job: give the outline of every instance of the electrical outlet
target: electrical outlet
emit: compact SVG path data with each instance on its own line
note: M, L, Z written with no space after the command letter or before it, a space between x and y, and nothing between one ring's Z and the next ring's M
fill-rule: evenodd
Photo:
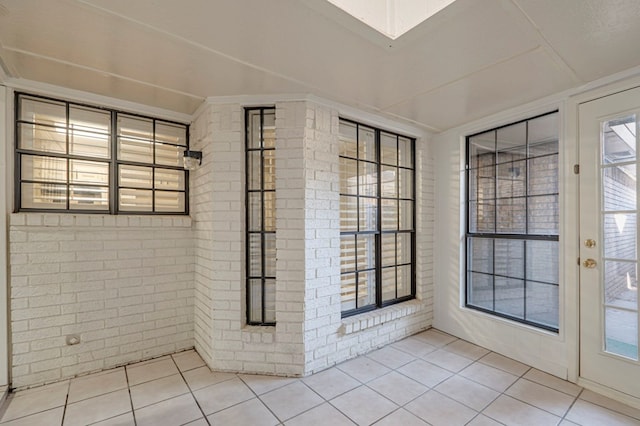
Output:
M80 337L80 335L76 334L66 335L66 344L69 345L76 345L80 343L81 342Z

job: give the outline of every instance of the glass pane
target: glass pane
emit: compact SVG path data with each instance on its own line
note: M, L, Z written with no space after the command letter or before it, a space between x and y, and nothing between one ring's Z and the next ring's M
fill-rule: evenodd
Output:
M271 148L275 148L276 138L275 124L276 116L274 110L265 110L263 116L263 146L267 149Z
M495 198L495 166L488 167L485 167L469 170L469 200L491 200Z
M160 212L170 212L181 213L185 211L185 195L183 192L161 191L155 191L155 211Z
M119 209L123 211L137 211L152 212L152 190L147 190L131 189L121 188L119 191Z
M70 197L69 208L73 210L96 210L105 211L109 209L109 191L108 187L83 186L73 185L70 188Z
M67 160L59 158L23 155L21 157L21 176L22 180L32 180L52 182L67 182Z
M506 163L497 166L498 179L497 180L497 198L508 197L521 197L526 195L525 189L525 185L527 173L526 168L526 161L518 161L514 162Z
M121 165L119 168L119 186L123 187L146 188L152 188L153 169L150 167L143 167L137 166Z
M341 231L357 231L358 229L357 199L357 197L345 196L340 196L340 227Z
M536 281L555 284L559 284L559 256L558 249L559 245L558 241L542 241L528 240L526 243L526 279Z
M493 277L494 276L480 273L470 272L468 274L467 291L467 303L470 305L490 310L493 310Z
M471 271L478 272L484 272L489 274L493 274L493 243L493 239L487 238L468 238L468 267Z
M265 313L265 317L264 321L267 323L274 323L276 320L276 284L275 280L271 279L266 279L264 291L265 291L264 305Z
M20 120L38 123L48 124L61 123L66 123L66 107L64 103L49 100L32 98L25 96L20 96Z
M340 155L343 156L353 158L357 158L357 128L355 124L347 122L341 120L339 125L340 143Z
M262 277L262 255L261 234L257 233L249 233L248 236L249 250L248 257L249 255L248 264L249 264L248 273L250 277Z
M177 170L155 168L155 189L176 190L185 190L185 172L182 170Z
M481 203L473 201L469 203L469 224L470 232L495 232L495 201L489 201Z
M413 169L414 168L413 149L413 144L412 140L404 137L399 137L398 141L399 155L399 164L400 166Z
M153 143L149 141L137 140L134 139L118 138L118 157L120 160L153 164Z
M378 196L378 182L377 165L372 163L363 162L359 162L359 195L363 196Z
M634 213L614 213L612 214L604 214L604 256L610 258L632 260L636 260L636 253L637 215Z
M396 266L396 234L381 234L381 257L382 267L389 266Z
M364 270L373 269L376 267L375 256L375 235L359 235L356 237L357 245L357 267L360 271Z
M605 351L628 358L638 360L638 312L622 310L608 307L605 310Z
M275 233L263 233L265 248L264 254L265 260L265 277L276 277L276 237Z
M109 185L109 164L96 162L77 160L69 160L71 171L70 176L70 183L78 183L102 185L107 186Z
M260 190L262 185L261 178L261 151L247 151L248 170L247 171L248 175L248 179L247 183L248 187L247 190Z
M528 199L529 204L528 208L529 234L550 235L558 235L559 229L559 216L558 195L552 196L535 196Z
M381 166L381 187L382 197L397 198L398 194L397 169L395 167L385 166ZM368 195L374 195L373 193Z
M275 196L275 192L264 192L264 231L275 231L276 222L275 211L275 203L276 201Z
M397 151L397 137L394 135L381 132L381 138L380 142L381 146L381 162L384 164L393 165L397 165L398 154Z
M180 152L186 148L187 134L187 130L186 126L173 124L171 123L156 121L155 138L156 141L181 146Z
M262 208L261 193L257 192L257 193L248 193L248 203L249 227L248 231L262 231Z
M495 154L495 140L496 136L495 131L491 131L471 137L468 139L469 151L469 163L471 168L476 168L494 165L496 161Z
M340 192L343 194L350 194L357 195L357 160L354 160L340 157L340 170L341 174L340 181Z
M604 195L604 207L605 211L636 210L636 164L632 165L608 167L603 169L603 177L602 188Z
M259 279L253 279L249 281L249 322L262 322L262 281Z
M69 109L69 129L72 130L78 131L78 133L87 132L93 133L108 134L111 128L111 116L110 112L100 110L81 106L72 105Z
M382 276L381 277L382 281L381 285L382 293L382 298L383 302L395 299L396 297L396 267L386 267L388 268L383 268L381 272Z
M261 148L261 125L260 110L250 110L248 120L251 124L248 129L249 133L248 141L249 145L249 148Z
M495 311L501 313L512 316L517 318L524 319L524 280L500 277L496 276L495 279Z
M359 198L359 231L377 231L377 204L376 199L368 198Z
M109 135L94 134L81 131L73 130L69 132L69 146L70 154L74 155L101 158L110 158L111 154L110 149L111 140Z
M404 264L411 263L412 257L412 253L411 234L407 233L398 233L397 236L397 261L399 265Z
M523 122L497 129L497 141L498 163L502 163L517 160L524 159L526 155L527 123L526 122Z
M357 304L358 308L370 305L375 304L376 292L376 276L375 271L371 271L367 272L358 272L358 295Z
M358 132L359 142L358 147L359 159L362 160L377 161L376 149L375 136L375 130L362 126L358 126Z
M628 161L635 161L636 157L636 122L635 115L631 115L620 119L612 120L603 124L602 145L603 143L603 163L612 163Z
M341 254L340 258L341 262L341 273L356 271L356 244L355 235L341 235Z
M400 220L399 229L404 230L413 230L413 201L401 200L400 199L399 204L400 211L399 209Z
M66 209L67 189L65 185L55 184L33 183L21 183L21 205L23 208L44 209Z
M381 199L382 217L382 230L399 230L398 206L398 202L399 201L395 200Z
M494 270L496 275L501 275L507 277L518 278L523 279L525 275L525 269L524 248L525 242L521 240L501 239L494 239Z
M263 153L264 179L264 189L269 190L275 190L275 180L276 176L275 171L275 150L264 150Z
M412 270L411 265L407 265L403 266L399 266L397 269L397 297L407 296L411 294Z
M604 292L604 303L609 306L631 310L638 310L637 287L637 266L636 262L621 262L605 260L604 271Z
M502 233L513 233L522 234L526 232L526 198L509 198L505 199L497 199L497 232ZM550 213L545 211L544 213L548 214ZM531 205L530 205L530 212L532 207Z
M69 139L70 153L78 155L106 158L110 158L110 140L109 133L111 129L111 113L89 108L77 106L71 106L69 112Z
M357 308L356 307L355 299L356 297L356 273L351 273L349 274L343 274L341 277L341 310L345 311Z
M153 120L139 117L128 116L123 114L118 114L118 135L128 139L140 139L149 141L153 141Z
M528 122L528 131L529 157L532 157L554 153L558 153L558 134L559 130L558 113L548 114L544 116L533 119Z
M406 169L398 169L399 173L400 173L399 178L399 197L403 198L414 199L413 188L413 171Z
M539 195L558 194L558 154L532 159L528 161L529 171L528 191L529 195Z
M171 166L182 167L184 160L183 161L184 155L185 147L166 144L156 142L155 147L155 163L161 165L166 165Z
M526 295L526 320L530 321L558 329L559 322L558 305L559 297L557 285L549 284L544 284L533 282L527 282Z
M53 128L21 123L19 126L19 138L20 148L28 150L47 152L66 153L66 131L64 127Z

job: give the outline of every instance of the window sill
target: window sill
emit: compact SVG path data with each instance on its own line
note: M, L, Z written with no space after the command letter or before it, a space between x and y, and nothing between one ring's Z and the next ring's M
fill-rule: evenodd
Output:
M191 228L191 218L188 216L161 216L139 215L80 214L68 213L24 213L12 213L9 220L11 226L33 226L56 227L96 227L139 228L143 227L152 228Z
M343 319L340 331L342 334L347 335L361 331L392 321L410 316L422 310L424 306L422 301L414 299L409 301L390 306L370 312L364 313Z

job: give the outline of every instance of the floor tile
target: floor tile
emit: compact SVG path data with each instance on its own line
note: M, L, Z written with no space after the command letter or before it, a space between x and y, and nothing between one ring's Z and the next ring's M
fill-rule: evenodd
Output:
M160 360L152 360L141 365L135 364L126 367L129 384L131 386L154 380L160 378L169 376L180 373L177 368L171 357L166 357Z
M576 398L574 397L530 381L525 379L519 379L504 393L514 398L544 410L561 417L564 416Z
M365 383L390 372L391 370L383 365L373 360L366 357L359 357L337 365L337 367L344 372L362 383Z
M120 367L113 370L76 378L71 380L69 390L68 403L71 403L119 390L126 389L128 385L124 367Z
M290 384L262 395L260 397L263 403L278 417L280 421L285 421L324 402L323 399L303 383L299 381Z
M86 425L111 418L124 414L132 410L131 403L128 390L121 390L73 403L68 405L66 409L64 421L64 426Z
M430 391L405 406L407 410L434 426L451 426L464 425L477 415L477 412L435 391Z
M64 406L66 401L69 384L65 381L64 383L44 386L17 393L9 396L7 400L8 404L0 420L3 422L59 407Z
M494 352L490 352L479 360L479 362L484 364L507 372L516 376L521 376L527 372L531 367L507 357L501 355Z
M2 423L2 426L44 426L61 425L62 423L64 411L64 407L60 407L34 414L5 422Z
M483 414L493 419L510 426L555 426L560 422L561 418L505 395L502 395L484 410Z
M135 414L137 426L176 425L180 425L202 418L203 415L191 394L189 393L151 405L136 410Z
M433 346L437 347L441 347L449 344L459 339L458 338L431 328L431 329L424 331L413 336Z
M460 372L460 375L502 393L519 378L518 377L504 371L476 362Z
M422 360L416 360L398 369L398 372L420 383L429 387L433 387L450 377L454 373Z
M135 422L133 412L128 412L128 413L114 417L92 424L91 426L136 426Z
M213 372L206 365L195 369L183 372L183 375L189 387L193 391L198 390L215 384L237 378L236 374L223 372Z
M418 417L406 410L401 408L386 416L382 419L374 424L377 426L396 426L400 425L405 426L428 426L428 424Z
M205 419L203 418L189 423L183 426L208 426L211 424Z
M551 388L572 396L578 396L583 389L579 386L574 384L538 370L532 368L522 377L524 378Z
M503 424L483 415L484 414L479 414L479 415L475 417L472 421L467 424L467 426L502 426Z
M640 422L637 420L619 413L583 400L578 399L566 415L566 419L575 423L582 425L603 425L612 426L633 425L637 426Z
M401 374L394 372L392 372L367 383L367 386L399 405L403 405L414 399L429 390L429 388Z
M489 388L462 377L456 375L443 382L433 389L477 411L481 411L486 407L501 394Z
M295 417L284 423L287 426L322 426L326 425L337 426L353 426L355 424L339 411L328 403L324 403Z
M405 352L412 356L419 357L423 356L427 354L436 350L436 347L427 343L423 340L419 339L412 336L391 344L391 347Z
M177 365L179 370L182 372L194 369L206 365L198 353L194 350L189 350L172 355L173 360Z
M354 422L359 425L369 425L382 418L398 408L397 405L365 386L361 386L331 400L331 404L339 410Z
M633 408L604 396L593 392L589 390L585 390L580 394L579 398L588 402L605 407L609 409L639 420L640 424L640 409Z
M559 426L581 426L576 423L569 421L565 419L559 423Z
M193 392L204 414L208 416L213 413L227 408L255 397L255 394L238 377L230 380L209 386Z
M285 386L300 379L274 376L241 374L237 376L243 381L258 395L260 395Z
M476 360L484 356L489 353L489 350L463 340L457 340L443 347L446 351L454 353L458 355L463 356L472 360Z
M387 367L392 369L396 369L416 359L417 358L413 356L408 354L407 353L389 346L382 348L367 354L367 357L372 359Z
M441 349L428 354L422 357L425 360L440 367L456 373L473 363L473 360L447 351L443 349Z
M240 425L263 426L274 426L279 424L278 420L266 407L258 398L254 398L208 416L209 421L213 425Z
M334 367L329 369L312 375L301 380L310 387L317 393L325 399L329 400L354 388L359 386L361 382L359 382L337 368Z
M184 394L190 391L180 374L176 374L171 376L147 382L131 387L131 398L134 408L136 409Z

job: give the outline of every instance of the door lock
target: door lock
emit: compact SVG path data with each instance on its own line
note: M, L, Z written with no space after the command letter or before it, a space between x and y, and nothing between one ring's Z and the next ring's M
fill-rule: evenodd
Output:
M596 267L597 263L594 259L590 258L588 258L583 262L583 266L586 268L592 269Z
M592 239L587 239L586 241L585 239L584 245L588 248L592 248L596 246L596 241Z

